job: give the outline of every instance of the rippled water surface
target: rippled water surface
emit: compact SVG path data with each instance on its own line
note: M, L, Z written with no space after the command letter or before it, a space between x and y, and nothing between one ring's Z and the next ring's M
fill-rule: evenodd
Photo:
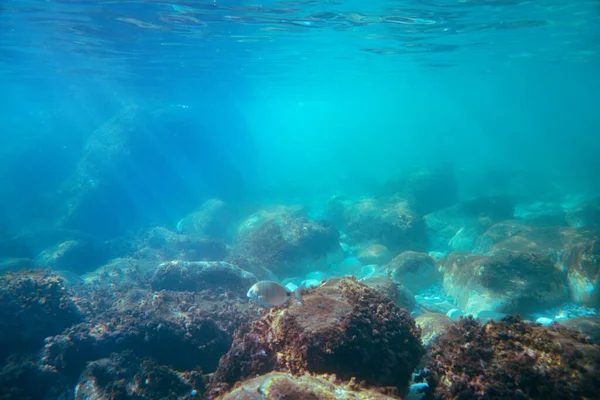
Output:
M600 4L597 0L563 1L470 0L392 1L230 1L50 1L4 0L0 6L0 68L5 75L39 71L41 64L57 71L91 72L105 76L129 76L174 67L200 73L227 63L249 74L268 74L283 73L291 68L318 69L321 64L336 61L336 67L358 73L368 71L375 62L385 66L384 71L397 72L408 61L431 68L446 68L467 63L493 64L515 59L534 59L549 63L598 61L600 48Z

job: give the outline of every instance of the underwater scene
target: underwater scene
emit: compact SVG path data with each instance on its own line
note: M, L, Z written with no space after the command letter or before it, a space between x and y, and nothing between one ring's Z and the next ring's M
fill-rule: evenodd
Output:
M0 9L0 400L265 400L600 399L600 0L1 0Z

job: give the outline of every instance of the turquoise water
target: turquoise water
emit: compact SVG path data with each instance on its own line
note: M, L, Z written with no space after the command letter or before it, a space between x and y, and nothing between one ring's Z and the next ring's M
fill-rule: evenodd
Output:
M600 1L590 0L234 1L84 1L2 0L0 8L0 397L10 399L60 399L111 398L98 375L117 387L159 373L141 361L148 358L180 386L138 387L124 398L162 398L163 388L182 398L205 398L205 385L219 385L232 359L219 358L236 349L235 330L270 311L248 300L248 286L259 280L275 280L291 291L308 283L318 294L323 280L351 275L384 291L386 278L403 288L387 296L408 313L396 322L392 333L373 328L365 336L403 332L408 320L434 314L448 325L469 314L484 322L515 314L548 326L556 321L596 332L593 356L598 349L600 274ZM375 379L375 386L393 386L403 391L425 384L408 378L419 371L418 350L398 347L382 353L409 357L401 381ZM549 381L569 383L572 398L596 398L583 390L567 368ZM273 349L264 337L264 348L248 346L251 360L267 358ZM449 358L463 336L455 332L446 343ZM33 389L19 380L42 380L46 382ZM538 390L511 384L534 398ZM471 391L486 392L476 385L487 380L476 376ZM505 325L521 331L521 320L510 320ZM437 399L454 388L435 388ZM202 369L202 379L191 379L195 367ZM381 351L383 340L374 339L373 348ZM37 266L60 276L31 271ZM363 365L355 359L335 365ZM421 343L411 335L404 343Z

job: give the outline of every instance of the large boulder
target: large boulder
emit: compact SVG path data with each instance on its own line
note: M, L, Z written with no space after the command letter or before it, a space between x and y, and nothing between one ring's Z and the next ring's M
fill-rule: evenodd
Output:
M394 254L408 250L425 250L427 241L423 220L406 199L395 196L376 198L362 198L356 201L348 200L338 196L334 196L328 201L326 215L327 219L344 232L355 242L378 243L385 246Z
M471 252L475 246L477 238L495 223L513 218L514 214L514 204L510 198L504 197L492 197L490 198L481 198L460 203L448 208L428 214L424 217L427 228L427 233L430 245L430 249L438 251L458 251Z
M339 242L339 232L326 223L308 219L304 214L303 210L291 207L276 206L262 210L252 215L242 222L237 231L237 237L229 255L226 260L231 263L251 272L261 279L268 279L272 278L265 271L265 267L277 276L302 276L312 271L326 269L332 264L344 258Z
M231 212L223 201L218 199L210 199L205 202L196 210L188 214L177 223L177 229L179 233L189 234L226 239L230 238L232 234L233 222L233 216Z
M440 262L440 268L444 276L444 288L447 295L455 299L458 307L465 312L477 316L484 312L507 313L519 313L526 314L540 309L560 304L568 299L566 275L556 267L550 258L538 253L518 253L506 251L489 256L465 253L452 253Z
M569 226L576 228L600 228L600 197L585 200L584 201L568 210L566 216Z
M58 334L70 326L78 322L83 318L73 298L73 294L64 284L63 280L55 274L44 270L33 270L28 272L12 273L0 277L0 362L11 353L22 353L35 352L43 346L45 338Z
M559 264L568 272L568 279L572 300L579 304L591 307L600 307L600 238L595 232L589 231L570 229L564 229L562 232L564 247L559 258Z
M307 373L300 376L279 372L272 372L245 381L232 391L219 398L219 400L328 400L336 399L341 400L391 400L395 398L370 390L360 388L355 385L336 382L335 377L323 375L315 376Z
M387 183L384 188L384 193L388 195L398 195L408 200L411 205L419 214L424 215L442 209L449 207L458 202L458 191L453 169L451 165L446 164L441 166L422 168L418 168L413 170L407 171L398 178Z
M150 282L152 289L156 291L162 290L183 291L193 291L198 292L206 290L229 292L237 293L240 297L244 296L252 285L257 282L257 278L252 274L226 262L195 262L171 261L160 264L156 270Z
M473 319L467 318L448 328L434 343L430 350L427 365L429 389L427 399L489 399L493 398L514 399L595 399L600 397L600 347L590 343L579 333L557 325L547 327L528 324L517 318L508 318L499 322L490 322L483 326Z
M132 248L129 252L131 256L141 259L159 261L181 260L186 261L219 261L224 259L228 254L227 246L222 239L207 237L201 237L191 234L181 234L162 227L154 227L145 231L132 242Z
M237 382L256 375L276 371L298 374L305 372L334 374L340 379L347 381L354 378L369 385L394 387L402 394L408 389L412 371L419 361L423 351L420 341L420 333L408 312L399 308L386 296L352 279L332 279L324 285L306 292L303 298L303 304L292 303L282 307L275 307L256 321L246 332L240 332L228 354L222 360L212 382L214 393L226 390Z
M43 364L60 372L71 379L79 377L88 362L108 357L112 354L129 350L138 358L151 358L159 364L180 371L187 371L199 368L205 373L215 372L220 359L230 348L235 330L256 318L258 307L248 302L242 297L219 292L173 292L167 291L153 292L137 290L122 290L117 285L111 293L90 291L85 294L88 303L87 308L91 310L89 322L74 325L60 334L47 339L41 358ZM109 303L100 307L101 302Z
M406 251L397 256L387 264L385 266L389 274L394 281L400 283L411 291L417 294L433 285L441 280L441 275L437 270L435 263L432 257L425 253Z
M205 388L204 376L200 370L187 371L182 373L148 359L140 361L130 350L119 353L112 353L110 357L97 360L88 363L75 387L75 400L108 400L117 399L128 400L151 399L203 399Z

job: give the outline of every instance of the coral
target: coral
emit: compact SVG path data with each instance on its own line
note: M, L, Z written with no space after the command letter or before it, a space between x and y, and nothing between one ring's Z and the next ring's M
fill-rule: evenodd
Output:
M266 265L274 274L283 274L298 275L329 266L328 257L341 252L339 241L339 234L334 228L323 222L310 220L297 211L282 207L276 207L272 209L263 210L251 216L240 225L237 238L229 255L226 260L251 272L261 279L268 279L262 268Z
M394 399L383 394L358 387L354 383L346 384L336 381L335 377L326 375L316 376L306 373L299 376L294 376L288 373L272 372L243 382L230 392L218 398L220 400L343 400L389 400Z
M37 269L24 272L8 274L0 277L0 361L9 354L19 352L24 353L35 351L42 346L45 338L59 333L66 328L81 320L81 314L73 300L71 291L66 288L62 279L55 274L46 270Z
M108 358L100 359L89 363L76 386L75 391L75 400L98 399L140 400L145 399L201 399L205 389L204 378L200 370L194 370L182 373L173 370L165 366L161 366L150 360L139 360L132 352L126 351L121 353L114 353Z
M508 317L499 322L489 322L483 326L471 318L461 319L458 324L450 326L446 333L436 339L431 347L427 366L429 373L428 381L429 385L428 398L445 399L591 399L600 398L600 348L590 343L579 333L558 325L547 327L525 323L518 317Z
M194 292L174 292L164 291L151 293L137 290L133 290L133 298L128 301L123 298L124 304L117 308L118 301L114 301L110 309L92 318L89 322L76 325L61 334L48 339L42 354L43 363L52 367L72 378L78 376L87 362L107 357L114 352L119 352L129 349L138 357L150 357L159 363L180 370L187 370L199 368L208 373L215 370L221 356L227 352L232 342L232 335L237 327L256 318L258 308L247 302L241 304L239 296L228 299L228 293ZM98 294L103 297L103 291Z
M170 261L159 265L154 274L151 280L151 286L153 290L196 291L210 290L221 291L230 291L236 293L241 296L244 296L250 287L257 282L257 278L252 274L226 262L194 262Z
M212 383L213 393L218 393L239 381L255 375L276 371L299 374L305 371L332 374L343 380L357 379L370 385L393 387L402 393L407 389L413 368L418 363L423 351L420 341L420 332L408 312L397 307L388 297L369 287L359 283L353 278L332 279L320 287L308 290L303 297L303 304L296 303L274 308L254 322L252 326L236 335L232 348L222 360Z

